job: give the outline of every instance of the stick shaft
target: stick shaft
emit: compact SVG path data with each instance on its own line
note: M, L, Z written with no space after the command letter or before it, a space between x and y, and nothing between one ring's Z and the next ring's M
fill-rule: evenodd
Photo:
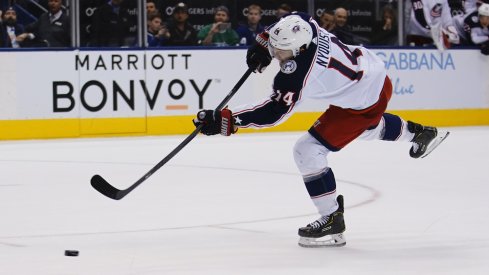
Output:
M106 196L110 198L119 200L125 196L141 184L170 160L177 154L191 141L197 136L203 126L202 124L201 124L175 148L164 158L159 162L138 180L128 188L123 190L116 189L106 181L100 176L96 175L92 178L91 183L94 188L101 193ZM250 75L252 73L252 69L248 69L225 98L222 101L215 110L218 111L225 107L230 100L235 94Z

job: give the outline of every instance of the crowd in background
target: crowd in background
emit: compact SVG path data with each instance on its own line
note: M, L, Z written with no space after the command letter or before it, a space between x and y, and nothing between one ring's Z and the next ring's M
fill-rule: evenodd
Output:
M39 16L34 22L25 26L18 22L17 13L17 9L13 6L9 6L0 12L0 46L12 48L29 47L71 47L71 33L70 20L62 6L62 0L47 0L47 11Z
M214 19L206 24L194 25L192 9L188 3L180 2L171 6L165 5L165 0L145 0L145 18L147 22L144 32L136 27L138 18L133 1L115 0L92 0L97 5L90 9L91 13L82 18L80 37L82 47L126 47L141 46L154 47L177 46L240 46L251 45L255 40L256 35L264 31L268 24L263 22L262 17L264 13L259 1L244 7L241 18L237 16L237 11L216 2L216 6L210 8ZM354 6L349 8L339 5L327 8L317 7L315 17L321 27L334 34L344 43L354 45L395 46L399 45L422 46L435 46L443 49L460 46L479 46L484 54L489 54L489 7L488 0L417 0L405 1L403 24L406 36L399 39L398 1L390 0L383 3L378 9L379 17L372 20L370 26L360 27L350 23L351 14L359 13ZM19 11L25 12L25 2L35 2L31 1L7 1L0 11L0 47L7 48L36 47L72 47L71 19L66 7L67 3L62 0L41 0L35 1L40 6L45 6L45 11L25 25L18 17ZM285 14L295 11L296 7L284 1L276 6L273 15L276 21ZM144 36L145 42L141 45L137 45L138 35ZM371 18L374 14L365 14Z

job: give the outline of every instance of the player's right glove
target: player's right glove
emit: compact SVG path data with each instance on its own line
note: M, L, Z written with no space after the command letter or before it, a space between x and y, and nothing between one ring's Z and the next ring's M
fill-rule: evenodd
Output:
M264 32L256 36L256 43L249 47L247 53L247 63L248 67L252 69L255 73L257 72L262 73L265 69L271 62L272 58L268 50L268 38L269 36L267 32Z
M226 136L230 135L237 132L237 128L234 127L234 118L231 111L226 108L220 111L208 110L202 110L197 113L197 118L194 119L193 122L196 127L200 126L202 123L202 127L200 130L200 132L206 135L213 135L220 134Z

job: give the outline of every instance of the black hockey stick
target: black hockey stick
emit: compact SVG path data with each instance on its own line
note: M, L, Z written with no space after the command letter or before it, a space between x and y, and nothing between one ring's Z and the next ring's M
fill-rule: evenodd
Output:
M121 190L114 187L110 184L102 177L99 175L94 175L91 179L91 186L105 196L115 200L120 200L142 183L171 159L192 140L195 138L200 131L203 125L199 125L195 130L172 151L163 159L152 168L142 177L129 187ZM225 107L229 101L234 95L254 70L248 69L237 83L229 93L218 106L215 110L218 111Z

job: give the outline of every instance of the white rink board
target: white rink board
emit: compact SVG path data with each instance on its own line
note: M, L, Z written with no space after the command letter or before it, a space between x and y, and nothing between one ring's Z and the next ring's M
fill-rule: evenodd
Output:
M0 52L2 93L0 93L0 120L66 118L101 118L193 115L201 108L213 108L224 98L246 70L245 58L246 49L202 50L168 50L131 51L125 50L118 51ZM385 62L394 86L394 95L389 107L393 110L446 109L464 109L489 108L489 79L487 75L489 67L489 57L482 56L477 50L453 50L442 53L435 50L419 50L400 49L396 50L374 50ZM278 66L275 62L264 74L251 76L232 100L230 106L256 101L268 95L271 90L271 84ZM324 111L325 102L304 102L299 111Z
M435 50L376 50L377 54L384 62L392 81L394 95L389 105L389 109L400 110L431 109L453 109L476 108L487 108L489 104L489 57L481 55L478 50L454 50L441 53Z

